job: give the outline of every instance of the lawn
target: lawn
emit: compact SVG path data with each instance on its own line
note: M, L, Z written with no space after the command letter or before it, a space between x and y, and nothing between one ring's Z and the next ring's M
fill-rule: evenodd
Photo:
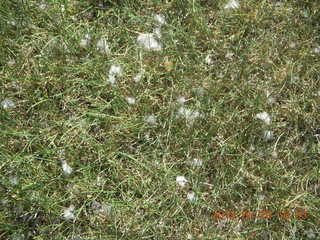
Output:
M287 0L112 0L107 1L89 0L27 0L1 0L0 6L0 239L23 240L67 239L76 240L121 239L242 239L320 239L320 5L318 1Z

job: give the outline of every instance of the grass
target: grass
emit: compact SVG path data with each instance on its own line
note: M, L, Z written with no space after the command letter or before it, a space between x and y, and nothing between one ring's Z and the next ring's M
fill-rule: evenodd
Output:
M47 0L43 6L37 1L32 0L22 3L18 1L0 1L0 52L1 90L0 101L11 100L16 107L0 108L0 167L1 171L0 190L0 239L283 239L320 239L320 180L319 150L320 56L315 50L320 42L320 9L316 1L293 1L251 0L240 1L239 9L224 9L226 1L163 1L159 0L131 1L74 1ZM153 18L154 13L164 14L167 23L161 27L163 51L145 51L137 46L138 33L151 33L157 24ZM107 83L109 68L118 63L123 69L115 84ZM95 45L103 37L109 43L110 53L101 53ZM273 121L268 125L255 116L266 111ZM185 188L176 183L176 176L184 176L188 181ZM88 47L79 44L87 33L92 37ZM73 171L68 175L63 172L62 161L66 161ZM64 211L73 205L74 209L70 220L64 217ZM132 80L144 68L146 73L138 83ZM260 217L264 210L271 211L271 219ZM155 116L156 124L145 122L147 116ZM264 139L265 131L272 131L273 139ZM202 166L192 166L194 158L202 161ZM186 195L195 192L196 199L189 201ZM126 97L135 97L135 104L128 104ZM185 97L186 103L177 103L180 97ZM306 211L307 216L298 214L300 210ZM256 216L251 219L246 214Z

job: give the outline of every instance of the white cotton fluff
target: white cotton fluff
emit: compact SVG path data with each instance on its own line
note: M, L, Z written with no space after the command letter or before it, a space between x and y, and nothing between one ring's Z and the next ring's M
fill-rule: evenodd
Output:
M184 117L186 120L188 125L192 125L195 119L201 117L201 114L196 110L194 110L188 109L184 107L180 107L178 110L177 116L178 118L180 117Z
M145 118L145 122L151 124L156 124L157 118L156 120L156 116L152 115L147 116Z
M109 46L106 39L102 38L99 41L98 39L97 45L96 43L97 48L101 53L105 54L110 52Z
M263 137L265 141L269 141L273 139L273 132L268 130L266 131L264 131L263 136Z
M19 181L17 177L15 176L10 176L9 178L9 182L13 185L18 185Z
M161 51L162 49L162 47L159 41L155 38L155 34L151 33L147 33L149 34L140 34L137 39L137 41L138 45L146 50L150 51L154 50L155 51Z
M71 174L73 170L68 164L66 161L62 161L62 167L63 171L66 175L70 175Z
M89 44L89 43L88 39L81 39L79 45L81 46L79 47L86 48Z
M186 187L185 186L187 182L187 179L183 176L177 176L176 179L176 183L182 187Z
M12 59L8 61L7 64L9 67L13 67L16 63L17 62L13 59Z
M113 84L116 82L116 77L121 75L122 71L122 67L119 65L112 65L110 68L108 76L107 82Z
M153 32L154 36L158 38L159 40L162 36L160 27L158 27L154 29Z
M132 105L135 104L136 100L135 98L131 97L127 97L126 100L128 103L128 104Z
M6 109L15 108L16 106L12 100L8 99L4 99L1 103L2 104L0 104L3 109Z
M48 6L46 4L42 3L43 4L39 4L38 7L42 10L46 9Z
M320 52L320 46L316 46L313 50L313 51L315 54L319 54Z
M60 158L63 159L65 158L66 152L65 154L65 149L58 149L57 153ZM70 118L75 118L72 116L68 118L71 120L75 120Z
M161 14L154 14L154 20L157 22L158 26L162 26L162 25L166 24L165 17Z
M272 104L276 103L276 99L274 97L270 96L267 98L267 103L271 105Z
M189 233L187 235L187 239L190 240L194 237L191 236L193 235Z
M187 100L186 101L185 97L181 97L183 96L179 97L178 96L177 102L180 104L184 104Z
M203 165L203 161L200 159L195 158L191 161L191 165L197 167L201 167Z
M75 218L74 214L73 213L74 209L75 211L75 207L74 205L70 205L68 208L64 209L63 214L64 218L67 220L71 220Z
M24 89L18 84L20 83L14 82L11 84L12 88L13 88L18 91L22 91Z
M265 122L265 124L270 125L271 123L271 119L268 113L267 112L264 112L256 114L256 118L261 120Z
M270 91L268 90L266 90L267 103L271 105L272 104L276 103L276 99L272 96L271 95Z
M84 38L80 40L80 44L79 42L80 47L85 48L89 46L91 40L91 36L88 34L86 34Z
M96 183L98 186L103 186L104 185L106 181L103 177L99 176L97 176Z
M18 25L17 24L16 21L12 20L11 21L7 21L7 24L14 26Z
M141 69L140 72L132 79L136 82L139 82L143 77L145 73L145 69Z
M148 133L144 135L144 139L147 141L151 141L151 138L149 133Z
M189 192L187 195L187 199L191 202L193 202L197 200L196 194L193 192Z
M234 53L232 52L227 52L225 56L225 58L230 59L231 60L234 55Z
M229 0L227 4L226 4L224 8L227 9L235 9L240 7L240 5L238 1L234 0Z
M205 62L207 65L211 65L213 63L212 56L213 55L209 54L205 57Z

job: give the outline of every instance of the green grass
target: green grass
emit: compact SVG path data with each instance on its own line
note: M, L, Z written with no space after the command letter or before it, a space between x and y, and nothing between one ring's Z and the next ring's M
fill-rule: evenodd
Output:
M275 1L242 0L238 9L224 10L225 1L186 0L166 1L156 0L108 1L102 6L96 1L74 1L47 0L45 9L41 9L38 1L32 0L26 2L3 0L0 5L0 102L9 99L15 104L14 108L0 109L0 239L275 239L307 239L313 235L314 239L320 239L320 169L319 154L320 54L313 51L320 43L320 8L317 1ZM157 12L164 15L167 23L161 27L163 51L143 51L136 43L138 33L151 33L156 25L152 15ZM106 83L111 64L121 64L123 71L114 85ZM272 219L240 219L247 210L257 214L266 209L272 212ZM293 216L283 219L278 214L304 209L308 215L303 220ZM105 55L97 50L96 43L102 37L107 39L111 52ZM200 115L191 122L179 114L182 108ZM270 126L255 117L257 113L268 112L272 120ZM73 220L64 219L63 211L71 205L75 207ZM74 170L70 175L64 174L61 164L64 159ZM86 49L79 44L86 34L91 34L91 43ZM176 176L185 176L189 183L183 188L176 183ZM132 81L142 67L146 72L140 82ZM156 124L146 123L145 118L151 115L156 117ZM272 131L273 139L267 140L263 138L264 131ZM198 199L189 202L186 195L193 191ZM191 166L194 158L202 160L203 166ZM134 97L137 101L134 105L127 104L126 97ZM225 219L219 220L213 216L220 210ZM182 96L188 101L179 105L177 99ZM207 65L205 59L210 53L212 63ZM271 96L276 100L271 104L267 102Z

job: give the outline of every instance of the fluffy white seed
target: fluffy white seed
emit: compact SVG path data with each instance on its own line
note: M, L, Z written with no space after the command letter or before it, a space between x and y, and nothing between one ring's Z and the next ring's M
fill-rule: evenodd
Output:
M144 135L144 139L147 141L151 141L151 138L149 133L148 133Z
M63 214L64 218L67 220L73 220L75 217L73 213L74 209L75 211L75 207L74 205L70 205L68 208L64 209Z
M9 67L13 67L16 63L14 59L12 59L8 61L7 64Z
M151 115L145 117L145 122L151 124L156 124L156 120L157 122L156 117L157 116Z
M42 10L46 9L48 6L46 4L42 3L43 4L39 4L38 7Z
M182 97L178 97L177 102L180 104L184 104L186 101L185 97L184 97L180 96Z
M205 57L205 62L207 65L211 65L213 63L212 56L213 55L209 54Z
M13 185L18 185L19 181L17 177L15 176L10 176L9 178L9 182Z
M103 186L105 183L106 182L104 178L100 176L97 176L96 183L98 186Z
M159 41L155 38L155 34L151 33L152 34L148 33L149 34L140 34L137 39L137 41L138 45L146 50L150 51L154 50L155 51L161 51L162 49L162 47Z
M136 82L139 82L143 77L145 73L145 69L141 69L140 72L132 79Z
M313 50L314 53L319 54L320 52L320 46L316 46Z
M65 149L58 149L57 153L60 159L64 159L66 154L65 151ZM71 116L69 119L72 120L70 118L72 118Z
M265 122L265 124L270 125L271 123L271 119L268 113L267 112L264 112L256 114L256 118L261 120Z
M8 99L4 99L1 103L2 104L0 104L3 109L6 109L15 108L16 106L12 100Z
M14 82L11 84L12 88L13 88L18 91L22 91L23 90L21 86L20 86L18 82Z
M225 58L230 59L231 60L234 55L234 53L232 52L227 52L225 56Z
M105 54L110 52L109 46L106 39L102 38L99 41L98 39L97 45L96 43L97 48L101 53Z
M238 1L234 0L229 0L227 4L226 4L224 8L227 9L235 9L240 7L240 5Z
M166 24L165 17L161 14L154 14L154 19L157 23L160 27L161 26L165 24Z
M191 165L197 167L201 167L203 165L203 161L199 159L195 158L191 161Z
M110 68L108 76L108 78L107 82L113 84L116 82L116 77L121 75L122 73L122 67L119 65L112 65Z
M192 202L196 201L197 199L196 194L193 192L189 192L187 195L187 199Z
M80 47L85 48L89 46L91 40L91 36L88 34L86 34L84 38L80 40L80 44L79 42Z
M136 101L135 98L131 97L127 97L126 100L128 103L128 104L132 105L135 104Z
M185 186L187 182L187 179L183 176L177 176L176 179L176 183L182 187L186 187Z
M192 125L195 119L201 117L201 114L196 110L194 110L188 109L184 107L180 107L178 110L177 116L178 118L180 117L184 117L186 119L187 123L189 126Z
M264 131L264 132L263 136L264 140L269 141L273 139L273 132L271 131Z
M89 43L88 39L81 39L79 45L81 46L79 47L86 48L89 44Z
M276 103L276 99L274 97L270 96L267 98L267 103L271 105L272 104Z
M271 105L275 103L276 103L276 99L272 96L271 95L270 91L268 90L266 90L267 103Z
M158 38L159 40L162 36L160 27L158 27L154 29L153 32L154 36Z
M7 24L14 26L18 25L17 24L16 21L12 20L11 21L7 21Z
M70 175L71 174L73 170L68 164L66 161L62 161L62 167L63 171L66 175Z

